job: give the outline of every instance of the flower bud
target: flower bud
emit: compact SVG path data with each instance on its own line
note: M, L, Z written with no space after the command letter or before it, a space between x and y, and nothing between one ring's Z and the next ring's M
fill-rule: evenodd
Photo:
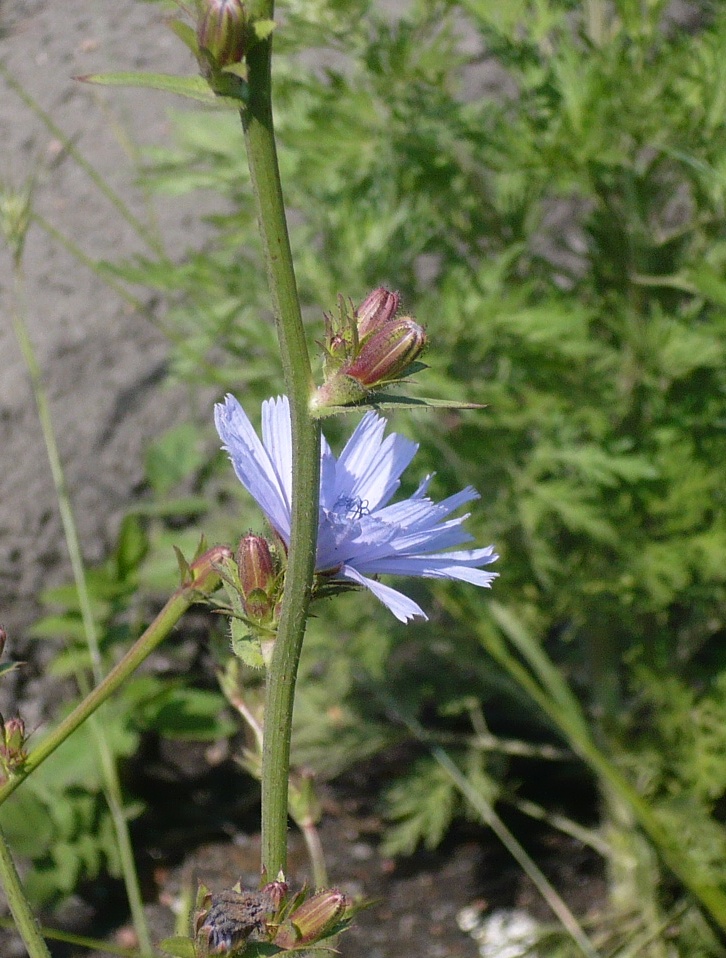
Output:
M3 655L8 636L6 629L2 626L0 626L0 658Z
M237 563L242 591L244 612L253 620L258 622L268 618L273 607L274 600L271 596L277 579L275 564L268 542L265 538L250 533L244 536L240 542L237 554Z
M0 781L7 781L11 774L21 768L27 757L25 747L26 733L24 721L19 717L12 718L5 722L0 716Z
M363 344L357 356L343 371L347 376L356 380L367 389L396 379L415 361L425 347L427 340L425 330L409 317L403 317L376 327L370 336Z
M242 0L201 0L199 7L199 16L197 28L197 37L200 49L210 55L219 69L241 62L248 48L249 34L246 8Z
M274 943L283 949L287 949L311 944L326 936L337 921L342 918L351 904L351 900L343 893L337 889L331 889L314 895L293 911L289 918L281 927L274 939Z
M357 329L359 341L381 326L391 321L398 310L400 299L397 293L388 291L384 287L379 287L370 293L356 311Z
M288 894L289 887L286 881L282 880L278 880L265 884L261 890L261 893L269 904L269 908L272 912L278 910Z
M227 546L217 545L197 556L189 565L178 552L178 558L185 567L183 581L183 586L202 591L207 590L212 591L219 582L219 568L227 560L233 559L233 553Z

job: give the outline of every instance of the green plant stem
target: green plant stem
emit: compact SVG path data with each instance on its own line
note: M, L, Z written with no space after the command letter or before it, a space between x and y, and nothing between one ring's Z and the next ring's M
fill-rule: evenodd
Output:
M93 615L78 532L52 423L49 406L40 370L27 327L23 275L20 259L14 259L14 280L15 308L13 312L13 325L30 378L53 481L66 543L79 602L83 627L95 684L100 684L104 676L96 623ZM104 731L103 722L91 715L90 729L99 756L106 800L111 814L129 906L142 953L152 955L152 942L143 906L143 902L116 763ZM89 684L82 669L78 669L76 677L82 694L89 694Z
M222 547L215 547L191 565L193 579L179 588L170 598L143 634L104 679L29 755L22 769L0 788L0 806L25 779L46 759L91 715L107 700L165 638L190 606L219 587L220 580L214 564L221 555ZM229 550L224 550L230 556Z
M138 958L138 949L121 947L105 941L98 939L66 932L40 925L39 930L43 938L53 941L58 941L91 951L101 953L105 956L118 956L118 958ZM12 929L16 927L13 920L0 918L0 929Z
M320 427L310 416L308 406L313 385L290 248L274 136L271 99L271 38L254 46L248 55L250 100L241 114L252 184L280 347L286 388L291 405L293 480L291 538L280 622L267 681L262 772L262 865L271 878L286 868L286 846L290 744L296 675L305 627L314 569L318 519L320 452ZM257 14L264 18L273 18L274 2L267 0Z
M314 821L304 819L297 822L304 840L313 872L313 884L316 889L323 889L328 887L329 879L324 852L318 829Z
M29 958L50 958L50 954L40 933L38 924L33 914L25 894L3 832L0 829L0 877L16 927L26 947Z

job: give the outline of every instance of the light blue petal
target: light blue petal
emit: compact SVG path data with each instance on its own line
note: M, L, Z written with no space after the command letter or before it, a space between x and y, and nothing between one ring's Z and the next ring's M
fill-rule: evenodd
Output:
M480 572L477 567L490 564L499 558L492 546L483 549L423 555L391 555L356 564L361 571L371 574L384 574L405 575L429 578L453 578L471 581L481 585L488 584L497 574Z
M262 402L262 440L275 471L278 486L283 493L287 512L291 514L292 484L292 446L289 402L286 395Z
M419 605L403 594L384 584L364 577L358 573L356 569L350 566L344 566L339 576L352 580L370 590L394 615L400 621L406 623L417 619L425 622L428 618Z
M346 445L338 461L337 496L356 497L367 502L369 508L373 510L386 503L399 487L401 474L410 463L419 446L404 437L393 433L383 440L386 421L374 413L366 413Z
M290 533L290 514L285 492L279 481L276 470L267 452L257 436L246 414L236 399L228 394L224 403L215 405L215 422L218 433L231 460L237 477L258 504L275 530L288 542Z

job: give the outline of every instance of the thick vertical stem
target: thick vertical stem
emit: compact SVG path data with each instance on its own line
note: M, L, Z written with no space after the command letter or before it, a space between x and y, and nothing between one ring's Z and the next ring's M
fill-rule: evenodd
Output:
M248 159L283 366L285 385L291 405L293 470L292 527L284 596L277 638L268 676L262 770L262 865L271 878L286 868L286 843L290 741L296 677L314 571L318 519L320 427L310 416L308 405L313 385L291 254L274 137L271 100L271 39L256 44L247 56L250 100L242 115ZM261 16L272 17L274 5L270 0Z

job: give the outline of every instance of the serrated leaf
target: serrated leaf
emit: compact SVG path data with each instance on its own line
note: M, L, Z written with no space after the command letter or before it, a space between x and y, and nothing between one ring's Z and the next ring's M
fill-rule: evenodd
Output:
M230 88L228 95L222 96L213 92L206 80L201 77L183 77L174 75L132 72L80 75L73 78L79 81L106 86L132 87L152 89L177 95L200 102L236 109L240 109L240 102L244 102L242 97L233 96Z

